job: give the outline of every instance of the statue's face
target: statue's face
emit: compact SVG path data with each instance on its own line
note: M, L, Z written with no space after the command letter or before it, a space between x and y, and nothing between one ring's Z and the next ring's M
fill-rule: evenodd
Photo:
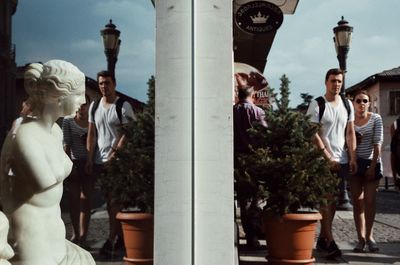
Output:
M63 99L62 104L62 111L63 116L73 115L77 112L81 105L86 103L85 94L85 93L83 90L82 93L76 94L71 95Z

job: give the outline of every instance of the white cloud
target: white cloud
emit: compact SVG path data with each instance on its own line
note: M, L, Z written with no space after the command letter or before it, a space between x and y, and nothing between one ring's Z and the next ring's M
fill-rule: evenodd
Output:
M143 17L154 16L154 10L148 7L152 6L151 5L150 0L147 0L148 3L146 5L146 1L128 0L105 0L103 1L97 1L93 8L93 14L97 16L113 18L113 17L117 18L113 21L119 23L122 19L125 23L125 21L132 21L132 28L138 27L138 24L145 24L149 22Z
M82 51L84 52L91 51L94 49L102 49L102 43L98 40L86 39L82 39L84 40L79 40L71 44L71 48L75 51Z
M397 39L397 41L393 39L393 38L389 36L377 35L373 35L371 36L366 38L364 44L369 44L369 45L385 47L386 46L391 46L399 42Z

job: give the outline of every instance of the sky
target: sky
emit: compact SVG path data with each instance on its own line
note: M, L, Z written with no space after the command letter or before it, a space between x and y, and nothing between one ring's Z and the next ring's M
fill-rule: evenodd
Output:
M285 73L290 81L291 105L296 106L302 102L299 94L308 93L316 97L325 93L324 79L327 70L339 66L333 40L333 29L343 16L353 28L352 40L347 59L347 71L345 85L349 87L374 74L400 66L400 17L398 12L400 8L400 0L300 0L294 15L285 15L283 23L276 35L268 57L267 64L264 73L271 86L277 89L280 83L279 78Z
M155 73L155 11L150 0L71 0L67 1L55 0L19 0L16 14L13 17L13 42L16 46L16 58L18 67L36 61L46 62L51 59L64 59L76 65L88 76L94 78L97 72L107 67L100 31L111 18L121 33L121 45L116 69L117 89L130 96L145 102L147 98L147 79ZM285 73L290 81L291 107L301 103L300 93L308 93L316 97L325 93L324 80L326 70L338 66L333 39L333 29L342 16L354 27L351 45L347 61L346 88L363 80L371 75L400 66L400 17L398 13L400 6L400 0L300 0L294 15L285 15L283 23L275 36L264 73L270 85L277 89L280 83L279 78Z
M45 62L52 59L60 59L68 61L76 65L87 76L95 79L98 71L108 68L102 39L100 32L111 19L121 33L120 37L121 43L116 69L117 90L142 101L147 102L147 82L151 75L155 75L155 11L150 0L72 0L65 1L58 0L19 0L16 12L13 17L13 29L12 36L13 42L16 46L16 59L18 67L28 63L41 61Z

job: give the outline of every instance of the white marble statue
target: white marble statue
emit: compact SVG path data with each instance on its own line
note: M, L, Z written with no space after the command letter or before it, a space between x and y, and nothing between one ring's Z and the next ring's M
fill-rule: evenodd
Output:
M56 265L60 264L89 265L95 263L90 253L66 240L65 235L65 227L61 217L61 213L59 204L63 193L63 180L71 173L72 163L64 151L62 143L62 132L60 128L55 122L58 118L74 114L81 104L85 102L85 76L78 68L67 62L59 60L52 60L44 64L36 63L29 65L25 73L25 87L28 94L33 116L24 118L15 134L11 133L7 136L2 149L0 164L0 200L4 212L10 222L9 242L17 253L10 263L21 265Z
M7 218L1 211L0 214L0 265L9 265L11 264L7 261L14 256L14 252L11 247L8 243L7 240L7 236L9 228L9 223Z

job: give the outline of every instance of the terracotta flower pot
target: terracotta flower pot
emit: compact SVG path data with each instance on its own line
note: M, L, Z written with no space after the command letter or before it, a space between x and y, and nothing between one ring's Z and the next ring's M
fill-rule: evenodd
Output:
M152 214L142 213L119 212L116 217L121 223L124 237L124 241L126 250L126 255L124 259L126 265L153 265L153 226L154 228L153 216Z
M298 213L294 214L286 214L282 216L264 216L264 230L266 235L268 254L267 258L269 265L300 264L312 264L315 260L312 255L312 251L314 244L317 221L323 217L318 213Z

